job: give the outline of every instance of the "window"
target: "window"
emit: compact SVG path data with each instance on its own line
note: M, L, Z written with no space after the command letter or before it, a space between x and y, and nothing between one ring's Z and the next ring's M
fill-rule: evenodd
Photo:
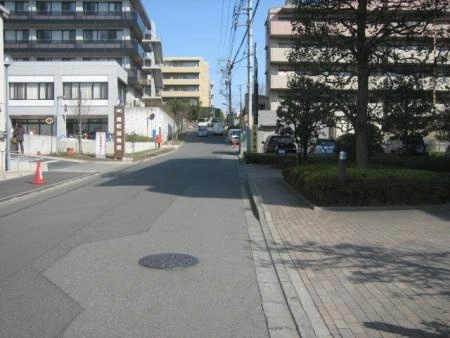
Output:
M27 30L5 30L5 36L4 34L5 40L6 41L28 41L29 39L29 31Z
M83 5L83 9L86 13L87 12L93 13L98 12L98 4L94 2L84 2Z
M83 10L89 14L103 13L120 12L122 11L122 3L120 2L97 2L85 1L83 4Z
M74 2L62 2L62 12L64 13L71 12L75 12L76 10L76 3Z
M10 12L21 13L25 12L27 8L26 7L27 2L25 1L17 1L13 2L11 1L7 1L9 2L5 2L5 6Z
M75 41L76 37L76 31L74 30L54 30L56 31L48 30L37 30L36 35L37 33L37 41L43 42L54 41Z
M51 41L52 39L52 31L48 30L37 30L36 33L37 37L37 41L41 41L39 42L46 41Z
M104 82L93 82L95 83L87 82L81 82L83 83L75 82L69 82L63 84L63 95L65 99L70 99L93 100L103 100L108 99L108 83Z
M87 41L109 41L120 40L121 34L121 30L84 30L83 33L83 39Z
M54 96L54 83L10 83L10 100L53 100Z
M46 13L48 13L52 11L52 2L48 1L37 1L36 4L36 8L37 12Z

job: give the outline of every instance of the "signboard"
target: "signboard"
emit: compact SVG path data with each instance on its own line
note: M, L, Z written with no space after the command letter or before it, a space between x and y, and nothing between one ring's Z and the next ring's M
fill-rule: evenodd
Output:
M114 157L118 159L123 159L125 152L125 125L124 106L115 106L114 109Z
M96 132L96 141L95 139L96 158L103 159L107 158L106 157L106 133L104 132Z
M46 124L53 124L54 121L52 117L47 117L45 120Z

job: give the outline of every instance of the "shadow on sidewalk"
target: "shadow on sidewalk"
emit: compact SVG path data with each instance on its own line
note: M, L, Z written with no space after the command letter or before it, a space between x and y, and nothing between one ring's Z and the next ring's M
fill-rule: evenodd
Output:
M387 323L379 322L365 322L364 325L368 328L374 329L391 333L400 335L401 336L419 338L445 338L450 336L450 327L443 323L434 321L432 322L422 322L431 332L419 329L413 329Z
M330 269L346 269L351 271L351 275L347 277L350 282L355 283L402 283L415 292L412 297L440 295L450 297L450 270L448 264L450 260L450 251L422 252L411 252L374 246L365 246L350 244L341 244L333 246L321 245L311 241L300 245L292 245L287 241L284 246L275 248L280 253L289 252L291 260L282 263L300 271L309 270L320 273ZM300 254L304 259L296 259ZM402 296L399 294L391 293L395 296Z

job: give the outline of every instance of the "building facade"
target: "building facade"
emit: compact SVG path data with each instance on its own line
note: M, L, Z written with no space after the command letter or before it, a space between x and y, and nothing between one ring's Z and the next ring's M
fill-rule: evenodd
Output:
M212 90L209 78L209 65L200 57L165 57L162 71L164 90L161 92L162 100L165 101L172 99L177 99L187 104L194 105L198 105L201 107L211 107L212 103Z
M411 36L406 38L399 37L399 50L394 51L402 60L396 63L393 59L377 64L377 70L371 73L369 90L375 90L386 78L387 74L392 77L400 76L417 73L425 75L424 80L424 90L433 91L435 100L435 106L438 110L446 100L448 104L450 76L450 59L448 54L443 63L436 66L434 71L430 71L434 63L433 59L439 52L446 56L445 50L435 50L441 48L437 46L425 60L423 56L428 52L421 44L426 40L421 36ZM288 88L289 77L295 74L293 69L288 60L288 55L295 45L291 22L297 9L287 2L285 6L278 8L273 8L269 10L266 22L266 87L268 103L268 107L273 113L276 119L276 111ZM443 28L448 32L449 22L448 14L433 25L431 31ZM340 130L330 126L322 131L322 137L335 138ZM304 66L308 76L314 76L318 79L320 74L312 74L306 60ZM355 90L358 85L354 82L345 89ZM340 129L352 128L343 122ZM308 45L306 40L304 48L316 48Z
M82 133L93 133L97 131L112 132L114 107L117 103L117 98L123 95L127 86L127 72L115 61L73 61L69 63L60 61L47 62L41 61L15 61L10 66L8 72L9 93L8 112L13 125L21 123L27 132L40 135L76 136L80 134L79 125L82 124ZM49 125L46 120L50 117L56 122Z
M22 120L26 125L29 117L38 121L40 132L46 132L42 126L47 115L53 115L60 99L71 103L76 98L92 102L86 123L89 133L99 129L110 131L114 130L112 122L113 105L120 104L130 107L143 107L147 105L160 105L161 99L160 92L163 86L161 69L162 59L162 49L161 42L156 35L155 24L150 21L140 0L107 1L103 0L91 1L74 0L70 1L3 1L4 6L9 10L10 14L4 25L4 50L12 59L11 75L9 93L11 100L11 118L15 121ZM70 122L74 117L68 116L66 134L76 133L75 127ZM39 82L32 76L39 74ZM31 70L26 75L22 69ZM14 66L15 62L22 67Z

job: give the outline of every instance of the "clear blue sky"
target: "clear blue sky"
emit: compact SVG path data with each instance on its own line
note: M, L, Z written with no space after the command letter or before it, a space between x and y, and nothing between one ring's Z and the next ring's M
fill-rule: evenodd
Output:
M247 18L246 11L241 11L236 30L232 30L232 15L234 6L242 3L247 7L248 0L196 0L192 1L180 0L144 0L143 3L150 19L156 23L157 36L162 40L163 55L166 57L187 56L203 57L209 64L210 74L210 80L214 82L214 105L226 112L226 99L219 91L225 91L221 70L225 67L227 59L234 59L245 33ZM265 24L269 8L281 7L285 0L258 0L252 0L255 13L253 31L254 36L253 41L258 45L256 50L259 66L258 75L260 86L265 87ZM247 39L235 60L242 62L237 63L232 74L232 92L233 110L238 112L240 104L240 87L242 94L242 101L247 89L247 61L242 53L247 50Z

